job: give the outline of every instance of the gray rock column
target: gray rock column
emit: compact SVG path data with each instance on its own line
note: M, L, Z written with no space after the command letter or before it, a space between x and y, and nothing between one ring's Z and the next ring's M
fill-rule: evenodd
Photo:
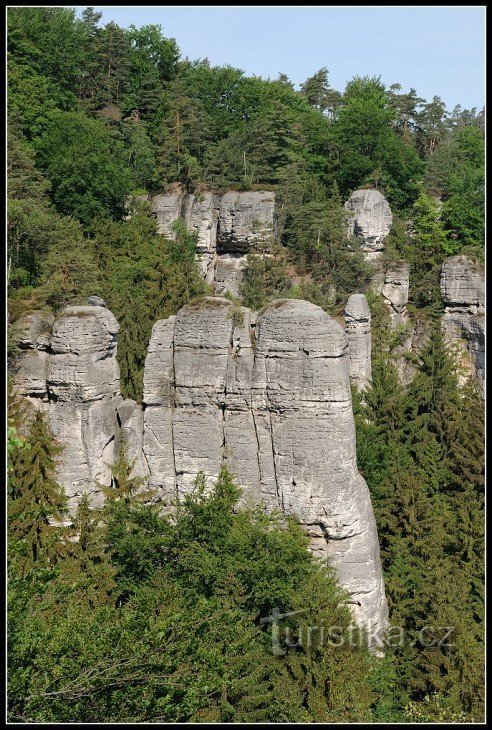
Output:
M371 314L365 295L361 294L354 294L349 297L345 310L345 322L348 341L350 366L349 374L359 391L363 391L368 388L372 380L371 357Z
M226 298L210 297L184 307L173 320L164 320L154 326L145 370L144 453L151 473L151 485L159 489L164 505L190 490L199 470L211 478L217 477L221 464L226 462L244 489L243 500L263 501L268 509L280 508L285 514L296 514L311 537L313 553L331 562L343 587L351 594L352 608L358 622L376 628L386 627L387 613L376 528L367 486L356 469L355 434L349 383L349 355L345 330L318 306L299 300L276 300L255 316L247 309L234 307Z
M119 327L114 315L107 309L97 306L78 306L65 308L54 322L48 370L47 385L49 404L49 424L54 435L62 444L64 448L60 458L57 475L67 494L71 512L75 510L82 494L88 493L93 505L100 505L103 501L102 487L111 485L111 466L114 461L114 447L118 426L116 415L117 404L121 401L118 365L116 361L116 346Z
M389 233L392 225L393 217L390 207L384 196L377 189L363 189L354 191L346 202L345 207L348 212L348 234L356 236L361 239L363 251L367 260L376 259L382 252L384 248L384 240Z
M393 328L401 324L405 324L407 320L407 307L409 295L409 284L410 264L406 261L400 261L394 263L389 270L386 271L382 288L381 293L390 311L391 323Z
M485 280L483 267L468 257L462 255L448 258L442 265L440 287L445 310L442 320L442 326L447 340L455 354L462 371L462 380L471 374L475 375L481 388L484 389L485 367Z

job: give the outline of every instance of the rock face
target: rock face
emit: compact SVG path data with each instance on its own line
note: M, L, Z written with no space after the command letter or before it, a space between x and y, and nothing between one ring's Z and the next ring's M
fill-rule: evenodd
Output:
M145 367L144 396L144 454L150 470L150 483L165 504L190 490L199 470L213 479L225 461L244 489L243 500L263 501L267 509L280 508L285 514L297 514L310 535L314 553L331 561L343 586L352 594L354 614L359 622L385 627L387 614L376 529L367 487L356 468L355 435L349 384L349 361L347 338L342 328L322 309L308 302L277 299L256 316L246 308L235 309L226 298L206 298L198 304L185 306L176 316L155 324Z
M275 196L273 192L262 191L256 192L230 192L221 195L209 192L199 196L182 193L164 193L154 196L151 200L152 208L157 218L158 232L174 239L173 223L177 220L183 220L189 232L197 232L197 260L203 276L208 283L213 284L217 293L229 292L237 297L247 255L262 241L266 241L273 235L274 223Z
M120 396L116 347L118 325L112 313L100 306L67 307L54 322L48 351L34 350L36 316L31 320L26 352L36 352L46 359L33 381L25 387L25 396L45 403L52 432L64 447L57 475L69 498L70 511L74 513L82 493L89 493L92 505L103 503L102 485L111 485L111 467L119 439L126 438L134 475L143 476L164 509L170 510L176 498L190 491L199 470L211 480L216 477L225 462L244 490L242 502L262 502L267 510L277 509L297 515L310 537L313 554L330 562L348 593L356 622L376 630L387 627L387 614L376 527L367 486L357 470L354 423L349 382L349 354L345 330L318 306L299 300L276 300L256 314L221 297L206 297L183 308L174 316L154 324L145 366L143 407ZM355 323L361 324L367 316L365 298L354 298L347 307ZM24 369L24 384L30 377Z
M390 311L391 323L393 328L407 321L407 308L409 293L409 282L410 266L408 262L404 261L398 261L386 272L381 292Z
M367 389L372 380L371 359L371 315L365 294L354 294L349 297L345 310L345 328L347 334L350 364L349 369L350 378L361 392Z
M48 352L51 340L51 330L54 319L52 315L36 310L28 312L21 316L14 325L15 339L19 348L19 352L13 364L14 378L14 388L17 394L28 399L32 407L37 410L46 410L48 401L47 384L46 386L49 358Z
M362 250L365 254L366 259L371 260L378 257L384 248L384 240L389 233L392 225L393 217L390 207L384 196L378 191L374 189L355 190L344 205L349 212L348 233L362 239Z
M57 477L68 497L68 505L71 512L75 511L80 497L84 492L89 493L93 505L102 504L101 485L110 486L115 441L120 432L116 408L123 400L120 395L119 370L116 360L116 339L119 327L111 312L102 306L67 307L57 318L36 311L24 316L17 324L21 351L14 373L14 387L18 394L25 397L35 408L46 411L52 432L64 448L59 461ZM141 447L136 449L141 460Z
M485 284L483 268L466 256L461 255L448 258L443 264L441 272L441 294L445 308L442 323L446 338L455 352L463 371L464 376L474 374L483 390L485 371Z
M49 421L53 434L64 446L59 466L58 477L69 498L69 506L74 510L82 493L89 492L93 505L100 505L103 500L101 485L109 486L111 482L111 466L114 460L114 443L117 430L115 403L120 399L119 370L116 360L116 340L119 327L115 318L109 310L96 306L66 308L54 322L47 381L49 400Z

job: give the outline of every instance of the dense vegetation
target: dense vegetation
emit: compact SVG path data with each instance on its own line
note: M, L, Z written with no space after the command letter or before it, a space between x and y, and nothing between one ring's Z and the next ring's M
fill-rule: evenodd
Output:
M195 265L193 236L177 225L175 242L159 235L148 204L136 204L131 220L125 217L125 201L130 194L158 192L178 183L188 191L274 188L277 200L277 239L267 242L275 257L249 257L241 302L256 309L278 295L308 299L337 315L352 292L366 291L373 272L355 245L348 252L342 203L356 187L375 187L387 195L395 220L386 244L385 259L405 259L411 263L410 297L413 316L426 324L430 337L411 386L400 386L394 362L401 332L390 333L381 302L368 294L373 315L374 384L363 400L354 392L359 466L369 485L377 518L392 623L414 638L421 625L456 626L454 646L425 648L411 642L389 649L385 660L374 660L363 646L294 648L281 658L271 655L271 630L258 622L272 610L309 610L294 626L319 620L347 628L350 620L332 575L309 558L299 526L258 510L233 511L239 491L224 470L211 496L205 496L202 476L173 524L142 501L121 451L105 509L95 513L84 500L72 528L63 528L64 498L54 476L58 448L41 416L28 425L15 399L9 410L10 648L10 709L12 721L406 721L481 720L483 712L483 405L472 383L461 388L436 324L440 315L439 270L445 256L462 253L484 260L484 114L457 107L449 114L438 96L428 102L395 84L387 89L378 78L355 77L342 92L330 88L326 67L316 72L297 90L283 73L275 81L246 76L240 69L181 59L178 45L157 26L118 28L87 7L78 19L73 9L18 7L8 9L8 296L11 321L30 308L58 308L101 294L121 325L118 351L123 395L141 399L142 369L152 324L208 290Z

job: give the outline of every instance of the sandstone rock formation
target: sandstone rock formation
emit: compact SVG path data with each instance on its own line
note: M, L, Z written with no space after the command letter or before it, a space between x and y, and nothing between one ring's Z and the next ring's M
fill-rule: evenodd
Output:
M58 477L69 497L69 506L74 510L82 493L89 492L93 505L101 505L103 498L100 485L110 486L111 482L111 466L114 460L114 441L118 427L116 419L116 403L120 398L119 369L116 359L116 346L119 327L115 318L109 310L96 306L75 306L64 309L54 322L48 370L47 383L49 402L49 421L53 434L65 446L59 463Z
M350 362L349 371L350 378L355 384L359 391L364 392L372 381L371 358L371 315L365 294L354 294L349 297L345 310L345 320Z
M351 593L355 615L360 622L385 627L387 614L376 529L368 490L356 467L355 436L349 384L349 360L346 335L341 327L318 306L299 300L276 300L256 315L244 308L235 309L227 299L211 297L185 307L174 317L155 323L145 368L144 399L144 454L150 470L150 483L166 504L190 490L198 470L215 478L224 459L244 489L243 500L263 501L267 509L279 508L287 514L297 514L310 535L313 552L330 560L343 586Z
M386 271L382 288L381 293L390 311L391 323L393 328L407 321L407 308L409 293L409 282L410 266L408 262L404 261L396 262Z
M47 384L46 386L49 360L48 350L50 345L51 337L51 330L54 320L53 316L38 310L27 312L19 318L13 327L16 342L19 350L13 366L14 376L14 389L18 395L27 398L34 409L46 410L48 399Z
M378 190L372 189L355 190L346 202L345 207L349 212L348 233L362 239L362 250L365 254L366 259L373 260L380 255L384 247L384 240L389 233L392 225L393 217L390 207L384 196Z
M38 311L28 313L17 322L18 342L21 349L14 368L14 390L35 408L46 411L52 432L64 448L60 457L57 477L66 491L70 511L75 512L81 494L88 492L93 505L102 504L101 485L110 486L115 440L120 431L117 419L116 407L124 400L120 397L119 370L116 360L116 339L119 327L112 313L103 307L94 306L68 307L56 318ZM140 446L138 457L142 459Z
M444 263L441 272L441 293L445 308L442 323L446 338L455 352L462 367L465 376L471 373L475 374L481 387L484 388L485 352L485 285L483 268L465 255L449 257Z
M318 306L299 300L276 300L256 314L221 297L206 297L182 308L177 315L154 324L145 367L143 407L120 396L116 347L118 325L112 313L100 306L68 307L55 319L48 351L35 351L47 357L32 383L25 387L26 398L44 400L52 432L64 447L57 475L67 494L73 515L82 493L88 492L93 506L103 503L102 485L110 486L116 444L125 437L135 476L144 476L163 508L170 510L176 498L190 491L199 470L212 480L225 461L244 489L242 502L263 503L266 509L297 515L309 534L314 554L330 562L349 595L356 621L377 630L386 628L387 613L376 528L367 486L357 470L354 427L349 380L349 355L346 335L341 326ZM35 315L24 339L34 353ZM360 318L364 306L355 307L356 298L348 308ZM24 370L23 382L29 380L29 371Z
M152 208L157 218L158 232L174 239L173 223L180 218L185 224L188 231L197 233L197 259L203 276L207 282L215 285L215 291L220 294L227 291L237 297L247 254L254 251L257 245L272 236L274 228L275 193L266 191L252 192L237 192L231 191L221 195L209 192L197 196L180 192L158 194L151 199Z

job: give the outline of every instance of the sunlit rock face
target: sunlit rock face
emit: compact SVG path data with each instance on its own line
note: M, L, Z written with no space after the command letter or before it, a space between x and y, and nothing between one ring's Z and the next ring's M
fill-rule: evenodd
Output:
M361 248L367 260L373 260L381 254L384 248L384 241L392 226L393 218L390 207L386 199L378 190L372 189L355 190L346 202L345 207L348 212L348 234L357 236L361 241Z
M150 470L150 483L166 504L189 491L199 470L211 479L217 476L221 464L225 462L243 487L243 501L262 501L268 509L280 508L286 514L297 514L311 538L311 550L332 563L342 584L352 594L354 614L359 622L385 627L387 615L376 528L367 486L357 470L354 426L349 381L350 364L347 337L342 327L319 307L301 300L276 300L257 314L245 308L235 309L226 298L209 297L196 304L186 306L175 316L154 325L145 370L143 451Z
M362 294L354 294L349 297L345 309L345 329L347 334L350 366L349 370L350 378L361 393L368 388L372 380L371 355L371 314L366 297Z
M442 297L445 308L442 320L443 330L450 346L455 353L462 370L463 378L471 374L475 375L481 388L484 389L485 365L485 280L483 267L464 255L447 258L442 267L440 284Z
M160 194L151 198L151 207L156 216L158 232L172 239L176 238L173 223L178 220L183 221L188 231L197 234L197 261L203 278L214 287L214 291L218 294L229 293L237 297L248 253L254 253L258 246L267 244L274 233L275 193L267 191L244 192L230 191L224 194L207 192L200 195L186 194L182 192Z

